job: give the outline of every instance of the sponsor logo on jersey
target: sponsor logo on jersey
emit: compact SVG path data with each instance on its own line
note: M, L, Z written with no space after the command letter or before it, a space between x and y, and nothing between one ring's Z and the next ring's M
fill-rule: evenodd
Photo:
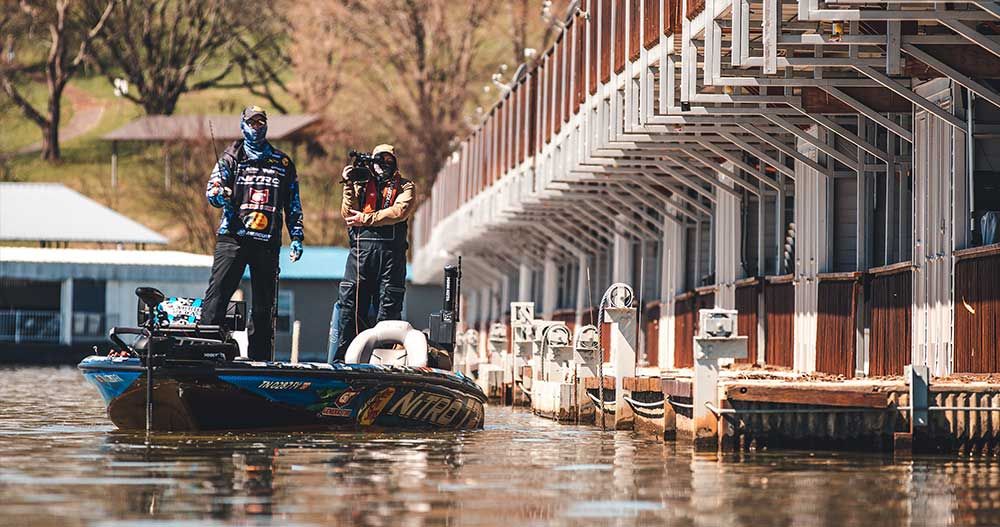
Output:
M264 204L268 202L270 194L270 189L249 189L249 202L257 204Z
M268 216L260 212L253 212L244 217L244 224L247 229L254 231L263 231L267 229L269 225L269 221Z
M261 185L276 188L280 186L280 177L261 174L250 173L250 169L247 169L245 174L241 175L237 178L237 185L252 186Z
M277 210L275 206L269 205L265 205L249 203L245 203L240 205L240 210L249 211L261 211L269 213L273 213Z

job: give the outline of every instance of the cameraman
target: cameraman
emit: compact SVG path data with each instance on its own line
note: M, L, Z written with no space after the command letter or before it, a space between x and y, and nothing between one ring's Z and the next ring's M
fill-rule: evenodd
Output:
M338 304L334 314L333 333L337 336L335 361L343 361L349 345L359 331L366 329L369 310L373 305L377 308L377 321L395 320L401 317L405 289L407 238L407 221L414 208L415 200L414 183L400 176L393 145L383 144L374 148L371 163L357 162L344 168L342 175L343 193L341 212L347 224L351 247L343 280L340 284Z

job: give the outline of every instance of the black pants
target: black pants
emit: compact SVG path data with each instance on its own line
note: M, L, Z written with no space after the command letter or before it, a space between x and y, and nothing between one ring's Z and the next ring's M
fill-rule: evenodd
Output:
M347 262L344 278L339 287L339 321L333 322L339 325L339 339L335 360L343 360L350 343L359 332L369 327L369 312L373 307L377 309L376 323L385 320L396 320L401 318L405 289L406 265L406 245L384 244L376 242L355 242L352 246Z
M278 261L280 247L249 241L242 241L230 236L222 235L217 238L211 277L202 306L201 324L219 325L223 324L229 301L239 285L248 264L250 269L252 295L251 314L248 330L248 355L252 360L273 361L274 344L275 302L279 270Z

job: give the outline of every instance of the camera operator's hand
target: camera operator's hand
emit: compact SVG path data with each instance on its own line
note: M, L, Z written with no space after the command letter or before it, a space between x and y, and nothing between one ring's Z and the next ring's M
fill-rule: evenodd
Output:
M353 167L352 165L348 165L346 166L345 166L342 172L342 183L349 183L350 181L348 177L349 172L350 172Z
M345 219L348 227L354 227L352 226L362 225L365 214L359 211L351 209L349 215Z

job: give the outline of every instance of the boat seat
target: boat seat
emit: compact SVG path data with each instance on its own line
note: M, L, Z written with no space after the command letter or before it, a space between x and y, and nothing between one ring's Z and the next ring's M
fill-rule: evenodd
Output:
M362 331L350 344L345 355L345 363L350 364L376 364L395 365L415 367L426 367L428 358L428 345L426 336L420 331L413 328L409 323L404 321L393 320L379 322L375 327ZM402 349L396 349L393 345L402 345Z

